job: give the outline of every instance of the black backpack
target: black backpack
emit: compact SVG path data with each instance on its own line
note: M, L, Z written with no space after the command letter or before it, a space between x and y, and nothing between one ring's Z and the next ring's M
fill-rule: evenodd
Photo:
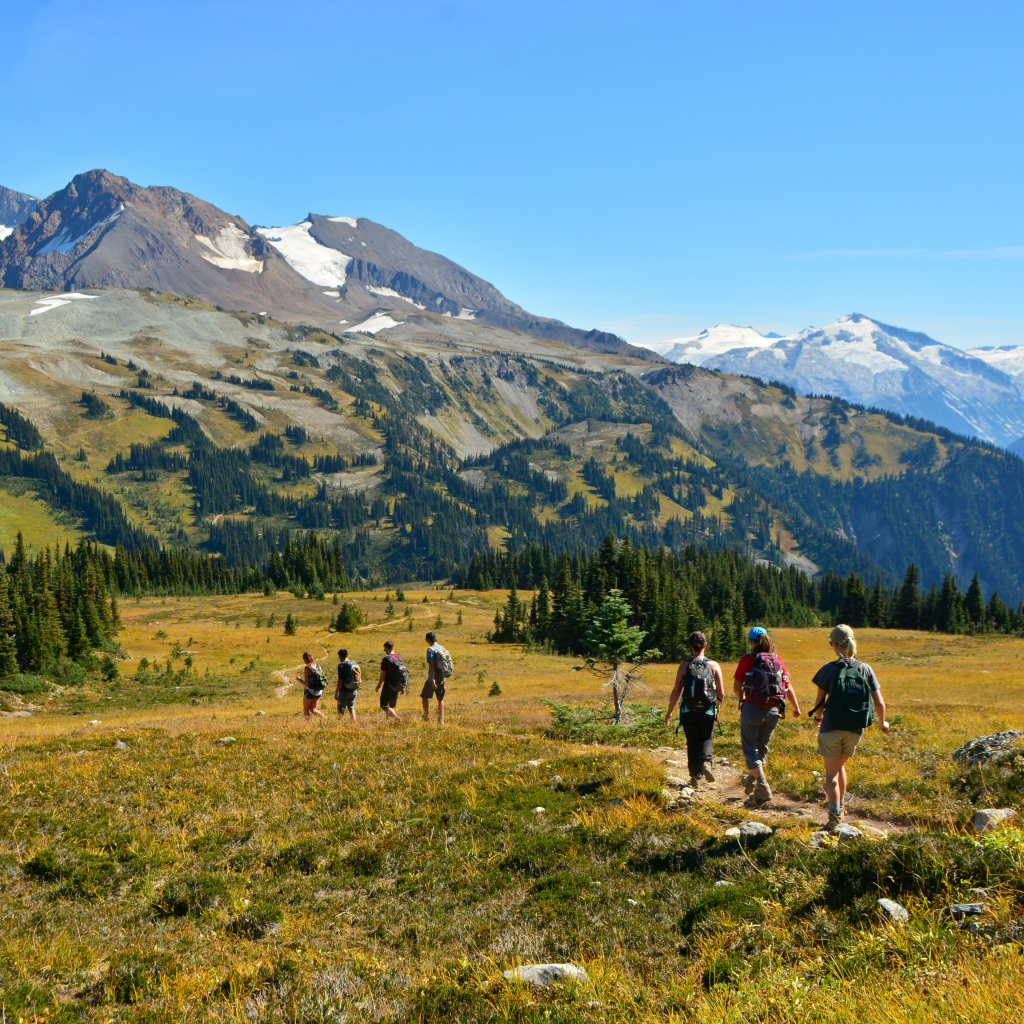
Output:
M683 680L680 702L680 707L685 706L692 711L705 712L718 705L716 682L710 662L703 656L698 660L689 661Z
M404 662L399 655L393 653L385 656L385 660L390 662L385 678L386 685L390 688L396 690L402 694L406 693L408 686L408 669Z

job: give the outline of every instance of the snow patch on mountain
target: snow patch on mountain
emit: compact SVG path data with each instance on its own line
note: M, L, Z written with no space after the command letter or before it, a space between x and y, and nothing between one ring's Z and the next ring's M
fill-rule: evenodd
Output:
M985 347L968 350L968 355L978 358L1012 376L1019 377L1024 374L1024 345L1018 346Z
M375 334L380 331L401 325L404 321L396 321L389 315L382 313L376 313L366 320L359 324L353 327L347 328L347 332L358 332L362 333ZM342 324L347 321L341 321Z
M378 287L367 285L366 288L369 292L382 297L393 298L409 303L422 310L427 307L387 287Z
M0 224L0 241L6 238L13 233L15 227L9 227L3 224Z
M358 228L357 220L356 218L341 216L336 217L328 217L327 220L336 223L344 223L354 228Z
M199 252L203 259L216 266L226 269L240 270L251 273L262 273L264 263L250 255L247 249L248 235L234 224L229 224L218 232L217 238L213 240L203 235L195 234L195 239L209 252Z
M337 250L323 245L315 240L309 233L312 223L306 220L294 225L256 229L258 233L272 243L294 270L312 283L325 287L336 287L345 285L347 268L352 258Z
M41 314L64 305L70 304L75 301L79 300L96 298L94 296L75 292L71 292L36 300L36 304L40 305L40 308L34 309L29 312L30 316Z
M35 256L40 256L55 252L68 253L80 242L102 226L110 224L116 221L125 208L121 202L116 209L105 218L97 222L76 236L72 236L72 227L68 226L51 238L32 254Z
M723 324L706 329L695 336L671 339L645 346L675 362L686 362L703 366L708 359L734 349L743 348L759 349L771 346L773 341L752 328Z

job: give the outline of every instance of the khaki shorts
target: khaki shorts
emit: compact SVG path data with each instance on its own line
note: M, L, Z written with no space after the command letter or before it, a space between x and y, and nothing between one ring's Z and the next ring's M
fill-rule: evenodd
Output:
M854 754L862 734L861 732L842 730L833 730L818 734L817 753L826 758L834 758L842 756L850 757Z

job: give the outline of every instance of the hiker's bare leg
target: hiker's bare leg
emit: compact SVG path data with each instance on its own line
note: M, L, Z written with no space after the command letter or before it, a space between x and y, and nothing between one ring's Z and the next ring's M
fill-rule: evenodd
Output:
M357 719L356 718L356 712L354 708L350 708L349 711L350 718L353 723L355 723Z
M394 709L387 706L384 710L387 718L400 723L401 720Z
M846 774L844 765L848 758L847 754L832 758L824 758L824 763L826 779L825 786L827 802L837 804L842 803L846 790Z
M430 698L421 698L423 707L423 718L428 721L429 719Z
M440 698L437 702L438 712L437 718L439 723L443 725L444 719L444 700Z

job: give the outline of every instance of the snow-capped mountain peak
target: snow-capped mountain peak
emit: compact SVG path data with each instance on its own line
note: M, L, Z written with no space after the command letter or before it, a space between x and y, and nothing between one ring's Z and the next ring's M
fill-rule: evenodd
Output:
M957 431L1008 446L1024 435L1024 346L965 351L940 342L923 333L885 324L854 312L819 328L809 328L789 336L769 338L750 328L721 325L706 330L693 337L662 342L655 348L670 360L783 381L803 393L833 393L862 404L872 405L926 418Z

